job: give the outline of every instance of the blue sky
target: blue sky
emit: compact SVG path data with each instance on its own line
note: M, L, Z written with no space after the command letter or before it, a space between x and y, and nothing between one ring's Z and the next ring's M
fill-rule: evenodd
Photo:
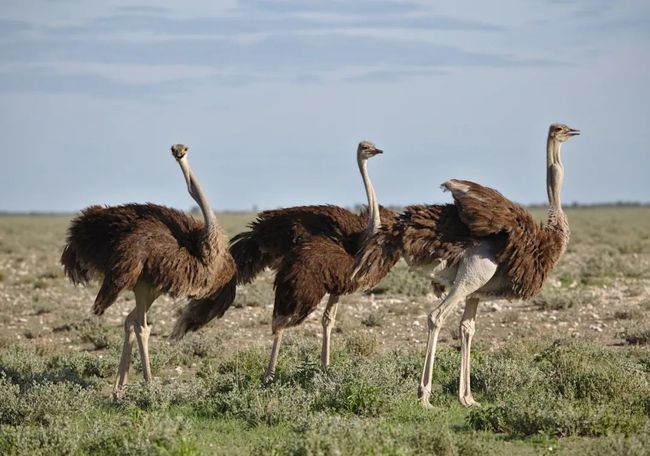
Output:
M371 161L369 168L381 203L398 204L450 201L438 185L448 178L464 178L490 185L519 203L545 202L545 136L550 122L561 121L584 132L564 147L565 175L563 202L650 201L650 3L646 1L575 0L479 1L452 2L355 0L207 1L184 2L108 0L4 0L0 15L0 126L2 137L0 180L0 211L74 211L88 205L151 201L182 208L193 205L168 146L179 141L190 145L190 160L216 209L248 209L319 203L350 205L366 201L355 161L356 143L367 138L387 152Z

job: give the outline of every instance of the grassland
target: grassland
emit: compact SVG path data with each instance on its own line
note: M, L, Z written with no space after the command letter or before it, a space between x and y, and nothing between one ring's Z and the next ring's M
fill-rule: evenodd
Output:
M415 395L423 358L426 314L433 304L427 281L409 273L401 263L373 293L343 298L334 335L333 368L326 374L319 370L320 317L318 313L287 334L275 382L265 387L260 380L271 343L272 276L266 274L251 286L240 290L234 307L222 319L176 345L165 339L184 302L161 297L150 311L152 326L151 353L155 382L149 387L142 384L137 358L129 387L117 402L109 398L123 336L120 322L133 305L132 296L124 295L101 319L89 315L96 288L74 288L64 279L58 260L69 218L61 216L0 216L0 454L437 454L448 455L521 454L650 455L650 263L650 208L580 208L567 211L573 231L570 247L541 295L530 302L487 302L480 305L472 361L472 385L482 408L469 410L458 406L456 398L459 364L458 313L451 317L442 337L434 374L433 410L419 408ZM219 219L231 234L241 230L252 214L222 214Z

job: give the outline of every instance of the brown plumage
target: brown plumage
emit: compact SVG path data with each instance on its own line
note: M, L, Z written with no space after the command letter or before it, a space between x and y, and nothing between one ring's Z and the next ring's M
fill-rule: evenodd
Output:
M144 280L160 293L176 297L204 297L220 288L226 278L232 277L235 269L233 260L227 253L227 238L218 226L209 233L204 233L204 223L178 210L150 203L146 204L129 204L110 207L90 206L71 222L61 260L66 274L74 284L86 284L93 278L103 277L102 284L92 308L95 315L101 315L117 298L122 291L133 289L139 280Z
M273 333L282 328L298 325L315 309L326 294L338 296L356 291L358 285L351 280L355 254L361 246L366 235L368 220L368 211L356 214L341 208L330 206L313 206L305 208L314 211L307 222L297 219L288 232L293 233L290 240L282 235L274 238L268 237L270 231L264 231L265 242L261 242L263 251L269 252L267 258L276 271L276 277L274 285L276 291L272 327ZM389 224L394 216L392 211L380 207L381 222ZM323 223L319 231L314 222L318 219L319 209L326 209L321 214ZM274 248L279 245L284 245L283 254ZM282 218L284 214L275 213L275 217ZM274 218L268 218L269 225L273 224ZM265 247L270 246L271 254ZM236 259L241 257L233 252ZM291 208L290 211L302 208Z
M507 279L502 289L493 291L496 297L528 299L539 293L547 277L565 250L569 239L568 224L560 226L553 217L547 224L536 223L531 215L521 206L512 202L495 190L472 182L460 180L451 180L442 185L451 192L458 210L458 215L464 225L469 231L473 239L492 239L497 248L496 261L503 270Z
M369 205L368 210L357 214L340 207L329 205L303 206L261 212L250 225L250 229L235 236L231 241L230 251L237 266L238 283L242 285L252 282L257 275L268 266L276 272L275 284L275 300L272 324L272 329L275 336L271 359L265 377L269 380L274 374L283 328L298 325L314 311L324 296L329 293L330 298L323 316L323 350L320 363L326 368L329 363L329 341L339 295L355 291L357 284L350 280L355 255L367 236L383 222L389 225L395 213L379 207L374 191L367 175L367 159L382 152L371 143L365 141L360 143L357 152L357 159L366 189ZM179 319L172 336L180 338L186 331L201 327L212 316L198 303L192 303Z
M92 308L95 314L100 315L114 302L122 291L133 290L136 295L136 308L125 320L125 342L115 392L126 383L130 361L130 350L134 335L138 340L146 381L151 378L148 360L148 336L150 329L146 322L146 314L152 302L161 294L199 299L209 299L235 277L235 264L227 248L227 238L218 224L203 192L187 161L187 146L175 145L172 150L185 176L190 194L197 202L204 214L204 223L180 211L153 204L129 204L111 207L90 206L71 222L61 260L66 274L74 284L85 284L95 277L103 281Z
M180 339L189 331L196 331L214 318L220 318L234 301L235 295L235 285L245 285L250 283L267 267L279 271L288 272L291 258L296 258L301 244L317 236L323 245L327 242L332 244L331 249L336 246L340 255L345 253L352 259L360 246L368 224L368 211L357 214L341 207L330 205L312 205L262 211L250 225L248 230L238 234L231 239L230 252L236 264L237 278L207 299L191 301L178 320L170 336L174 339ZM316 306L328 291L322 291L317 279L309 285L314 289L308 302L301 301L302 305L310 308ZM394 214L381 207L382 218L387 220ZM288 310L282 309L278 315L284 315ZM338 264L334 263L329 266L339 268ZM304 260L305 255L301 254L299 259Z
M466 249L477 243L459 217L456 206L449 204L447 205L417 205L407 206L403 212L395 215L392 225L383 225L374 236L370 237L359 251L355 263L354 279L361 289L368 289L379 283L397 262L403 254L408 258L408 263L414 267L427 265L435 262L446 261L452 264L457 263Z
M356 278L361 288L366 289L378 284L403 253L412 267L421 267L444 261L447 267L456 266L468 249L487 241L493 246L500 269L504 271L507 278L502 287L490 291L489 295L511 299L528 299L539 293L545 280L565 249L568 236L551 225L537 223L524 208L512 202L493 189L472 182L460 180L451 180L443 184L443 188L450 190L454 196L455 205L419 205L409 206L398 215L392 227L382 226L378 233L369 240L358 259ZM465 192L453 192L458 184L469 190Z
M465 299L467 303L461 323L461 344L462 360L459 399L465 405L476 405L471 393L469 379L469 354L476 310L480 298L528 299L539 293L547 277L565 250L569 239L568 222L561 208L560 191L563 178L563 166L560 159L560 147L562 143L579 132L561 124L554 124L550 126L547 144L547 188L549 199L549 215L546 224L536 223L528 212L493 189L468 181L452 179L443 184L443 188L452 193L455 205L426 205L410 206L396 217L392 226L382 226L374 236L370 237L357 254L353 276L361 288L369 288L380 280L402 255L411 267L423 270L431 276L435 291L439 296L445 289L450 292L429 316L429 327L427 356L420 386L422 403L427 404L431 389L432 369L438 335L443 322L455 304Z

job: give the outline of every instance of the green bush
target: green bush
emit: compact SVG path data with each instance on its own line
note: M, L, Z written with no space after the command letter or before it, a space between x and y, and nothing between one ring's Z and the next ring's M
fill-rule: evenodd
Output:
M346 349L350 354L360 356L368 357L376 353L378 348L378 342L377 338L374 334L364 331L360 331L353 334L346 339L345 345Z
M632 413L621 413L621 409L607 404L599 404L588 401L580 402L552 395L528 395L520 393L512 396L496 405L472 410L468 416L468 424L475 429L519 435L535 435L541 433L563 437L575 435L588 436L602 436L617 432L629 433L639 431L647 421L641 415Z
M627 344L634 345L646 345L650 343L650 324L646 322L641 322L633 326L628 327L622 334Z
M556 342L537 356L521 360L493 358L482 363L477 373L477 388L485 390L486 395L496 401L495 405L472 411L468 417L468 423L475 429L526 435L533 435L541 432L557 436L577 435L598 436L618 432L635 432L647 422L646 416L650 397L650 384L642 365L609 349L592 344L573 342Z
M78 385L64 381L60 383L52 383L46 380L21 387L19 384L13 383L4 376L0 376L0 424L21 425L32 423L46 425L56 422L60 417L73 413L82 413L86 411L91 401L91 394Z

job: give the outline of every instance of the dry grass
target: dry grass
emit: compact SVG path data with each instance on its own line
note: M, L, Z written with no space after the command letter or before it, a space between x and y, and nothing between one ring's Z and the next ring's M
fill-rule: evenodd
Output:
M303 325L286 333L276 382L267 388L260 384L271 342L270 319L273 300L272 274L264 274L251 286L240 290L234 307L221 319L179 344L169 344L165 339L185 302L162 297L153 305L151 351L156 385L143 389L136 356L131 388L119 403L110 402L109 393L122 343L122 320L134 303L127 293L101 318L91 316L89 309L98 287L74 288L64 279L58 261L69 216L0 216L0 454L252 454L553 454L643 454L648 445L650 406L650 333L645 321L650 309L650 208L593 208L568 210L573 240L541 295L532 302L485 302L479 309L473 356L473 384L483 409L469 412L456 404L459 361L457 333L460 309L448 319L436 361L434 411L422 411L414 402L424 349L427 313L435 304L426 279L411 274L401 262L372 294L342 297L333 338L332 370L326 375L319 371L320 312L315 312ZM220 214L219 219L231 235L242 229L253 214Z

